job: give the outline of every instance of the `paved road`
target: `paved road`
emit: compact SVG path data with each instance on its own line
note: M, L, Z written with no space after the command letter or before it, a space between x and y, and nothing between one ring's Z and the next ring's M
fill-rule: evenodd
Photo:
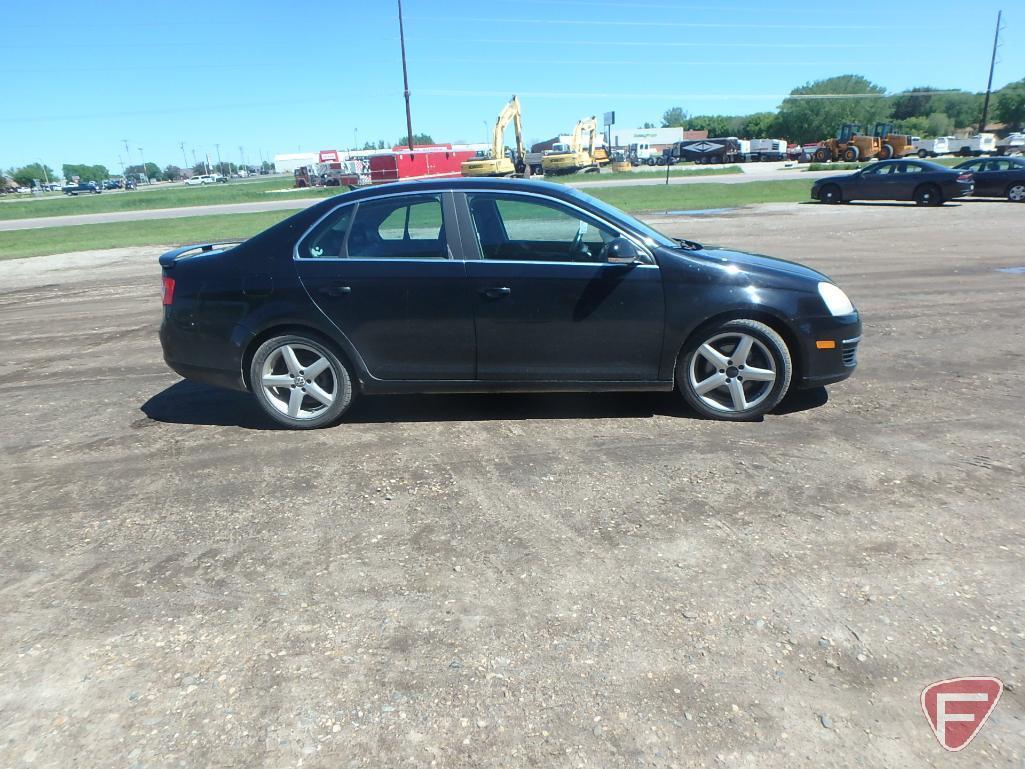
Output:
M254 202L112 212L4 220L0 220L0 231L6 231L104 223L225 214L237 214L281 210L299 210L317 202L323 198L290 198L285 196L271 200ZM726 175L670 177L670 185L681 185L709 183L737 184L758 181L789 179L812 180L836 172L815 172L783 171L767 168L762 172L748 171L740 174ZM646 185L665 185L665 177L657 174L636 173L637 179L601 179L573 182L570 186L581 189Z

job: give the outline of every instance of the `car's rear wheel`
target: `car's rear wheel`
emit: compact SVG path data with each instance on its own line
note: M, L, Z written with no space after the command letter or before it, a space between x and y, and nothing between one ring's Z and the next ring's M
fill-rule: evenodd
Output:
M834 204L842 202L842 194L840 188L836 185L830 184L823 187L820 193L820 198L821 202L829 204Z
M934 206L943 204L943 199L939 189L934 185L923 185L916 189L913 196L916 205L923 206Z
M1014 183L1008 188L1007 195L1008 200L1014 202L1025 202L1025 183Z
M920 149L917 153L918 157L923 159L928 158L929 154L926 150L922 149Z
M289 334L270 338L257 349L250 366L250 385L253 393L266 414L280 424L297 429L312 429L327 426L338 420L351 404L353 397L353 379L348 368L329 346L315 337L298 334Z
M745 421L759 418L778 404L789 388L793 372L792 359L786 343L778 333L766 324L750 319L735 319L698 333L681 354L676 371L677 385L688 404L701 415L709 418L732 421Z

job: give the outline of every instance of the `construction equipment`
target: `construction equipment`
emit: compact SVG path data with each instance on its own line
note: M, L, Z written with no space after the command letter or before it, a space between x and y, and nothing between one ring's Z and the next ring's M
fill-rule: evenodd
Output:
M912 136L894 133L894 123L879 122L874 125L873 137L879 140L880 146L874 157L881 159L901 158L911 153L914 149Z
M869 139L868 146L872 144L871 137L865 137L861 135L861 125L852 123L846 123L841 126L836 137L820 142L818 147L813 154L813 159L817 162L837 161L841 159L854 161L858 160L865 148L865 141L860 146L856 142L857 138Z
M525 161L526 152L523 139L520 103L514 94L510 101L501 111L496 121L493 134L490 157L471 158L461 164L461 172L463 176L476 177L487 177L510 176L515 174L530 173ZM510 121L513 122L515 135L516 149L513 158L507 156L504 144L504 131Z
M578 171L589 172L597 172L600 166L608 163L610 159L608 151L603 147L595 148L595 138L598 130L595 116L580 120L575 126L570 146L542 157L542 167L545 174L573 173ZM584 139L585 133L587 137L586 146Z

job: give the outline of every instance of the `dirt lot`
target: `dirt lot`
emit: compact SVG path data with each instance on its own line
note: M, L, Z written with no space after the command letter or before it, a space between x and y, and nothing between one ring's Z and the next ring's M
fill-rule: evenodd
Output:
M154 249L0 263L0 388L3 392L0 577L0 767L623 767L1022 766L1025 755L1025 500L1022 401L1025 276L997 269L1025 266L1025 205L968 202L944 207L783 205L664 222L675 235L798 259L835 276L863 311L866 329L857 376L846 383L793 401L760 424L722 424L693 419L671 394L366 398L339 427L310 434L270 430L248 397L184 383L163 367L156 333L160 311ZM968 674L998 676L1008 685L993 717L965 753L945 755L928 729L917 698L928 682Z

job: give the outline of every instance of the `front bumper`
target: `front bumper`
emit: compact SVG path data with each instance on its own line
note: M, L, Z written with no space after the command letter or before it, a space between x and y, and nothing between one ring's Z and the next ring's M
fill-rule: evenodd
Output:
M801 356L800 365L801 375L797 381L798 387L805 388L823 386L844 380L853 374L857 364L858 347L862 336L862 326L859 313L855 312L847 316L809 318L800 322L798 327L801 334L800 351Z

